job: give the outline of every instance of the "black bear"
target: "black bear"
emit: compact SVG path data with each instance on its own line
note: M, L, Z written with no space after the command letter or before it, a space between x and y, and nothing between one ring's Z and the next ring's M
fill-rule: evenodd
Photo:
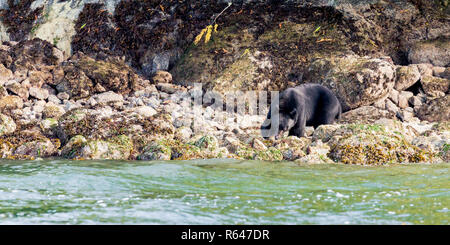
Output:
M293 135L299 137L305 136L305 126L312 126L315 128L323 124L332 124L335 119L339 119L342 112L341 104L331 90L319 84L303 84L293 88L289 88L280 93L278 97L272 103L266 120L261 127L262 136L265 138L272 136L280 137L283 132L289 131L289 136Z

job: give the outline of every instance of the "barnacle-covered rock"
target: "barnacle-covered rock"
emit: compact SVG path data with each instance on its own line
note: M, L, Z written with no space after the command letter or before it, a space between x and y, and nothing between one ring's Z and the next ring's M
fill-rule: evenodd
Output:
M402 132L385 126L380 124L369 125L361 124L352 124L343 127L341 131L338 130L329 143L331 150L328 156L332 159L347 164L378 165L393 163L422 162L430 162L434 160L435 152L425 150L413 145L406 140Z

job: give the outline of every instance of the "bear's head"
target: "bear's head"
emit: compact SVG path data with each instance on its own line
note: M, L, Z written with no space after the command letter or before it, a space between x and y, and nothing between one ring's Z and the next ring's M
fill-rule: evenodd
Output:
M262 136L266 139L273 136L277 139L285 132L290 130L297 122L297 110L295 106L291 103L289 98L286 98L286 93L281 93L279 97L272 101L269 111L265 120L261 127L261 132Z

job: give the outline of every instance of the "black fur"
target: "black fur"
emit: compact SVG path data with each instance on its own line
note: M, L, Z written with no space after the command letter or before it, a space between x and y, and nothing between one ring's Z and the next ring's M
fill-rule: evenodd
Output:
M289 88L279 94L279 104L272 104L268 114L266 122L261 126L263 137L278 136L284 132L289 130L289 135L293 135L299 137L305 136L305 126L312 126L315 128L323 124L332 124L335 120L340 118L342 111L340 103L331 90L319 84L304 84L293 88ZM279 108L279 125L278 130L272 131L269 134L266 130L270 128L272 123L271 112L275 108Z

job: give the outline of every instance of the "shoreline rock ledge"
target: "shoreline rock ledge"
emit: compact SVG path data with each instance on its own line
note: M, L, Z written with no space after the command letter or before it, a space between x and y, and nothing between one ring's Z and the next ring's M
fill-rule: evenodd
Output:
M356 1L351 0L333 1L309 0L285 1L233 1L233 5L217 19L216 28L210 28L209 39L194 43L196 37L230 1L0 1L0 159L53 159L176 160L227 158L267 161L291 161L299 163L326 163L376 165L403 163L438 163L450 161L450 36L449 9L445 1ZM236 91L246 92L277 91L304 83L319 83L333 90L343 105L344 111L340 120L334 124L307 129L307 137L284 136L279 139L263 139L259 131L268 109L261 107L258 115L215 105L203 91L212 91L226 102L227 94ZM239 103L258 96L238 97ZM195 100L203 95L204 104ZM201 84L203 90L198 90L197 84Z

